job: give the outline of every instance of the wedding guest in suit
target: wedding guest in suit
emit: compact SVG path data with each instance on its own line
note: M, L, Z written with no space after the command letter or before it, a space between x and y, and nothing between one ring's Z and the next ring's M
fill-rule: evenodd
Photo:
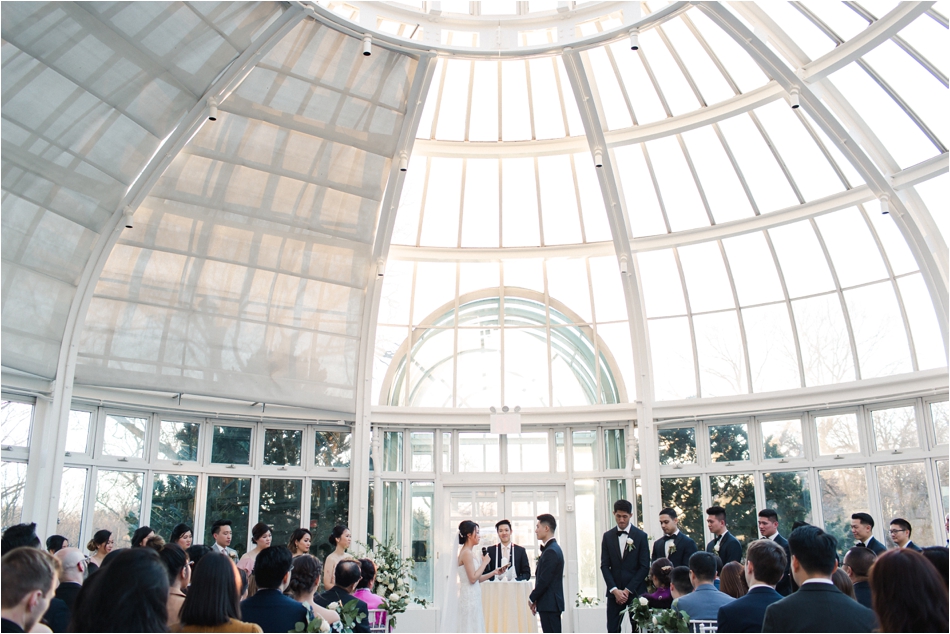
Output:
M734 598L716 589L714 583L716 576L716 556L708 552L697 552L690 557L689 567L690 579L694 589L690 594L676 599L673 604L674 609L685 611L692 620L713 620L717 619L719 608L734 601Z
M851 581L855 599L864 606L872 610L872 599L871 590L868 580L869 572L877 557L871 549L862 547L852 547L845 555L842 568L848 575Z
M334 576L336 583L332 588L317 596L315 600L318 605L328 607L334 604L344 606L351 601L356 600L357 612L366 616L354 624L353 632L365 633L370 631L368 616L369 610L366 603L352 595L362 576L361 568L358 561L351 559L345 559L338 562Z
M42 621L55 632L63 632L67 631L71 616L72 607L84 581L86 565L86 559L82 552L75 548L66 547L57 551L54 557L60 562L59 583L55 590L55 595Z
M645 580L650 568L649 550L646 534L630 524L633 508L631 502L624 500L618 500L613 504L616 527L604 533L601 548L601 571L607 588L606 607L608 632L620 632L621 612L631 601L635 600L647 590ZM631 612L630 617L633 624Z
M239 572L234 562L227 557L216 553L210 553L202 558L194 567L192 583L180 613L180 626L182 632L231 632L257 633L263 632L258 624L241 622L240 592L240 581Z
M674 600L691 593L693 590L690 574L689 566L675 566L671 572L671 584L670 588L671 594Z
M215 542L211 547L214 552L224 554L237 564L238 560L238 552L230 547L232 536L232 524L231 520L223 519L217 519L212 525L212 536Z
M505 574L510 575L517 581L531 580L531 570L525 547L512 543L512 527L509 520L503 519L495 524L500 543L488 548L488 554L491 559L485 570L485 574L510 563L510 568ZM489 579L495 581L496 577ZM505 564L500 563L504 560Z
M655 590L653 593L646 593L641 595L648 600L648 604L650 608L664 609L670 608L672 604L673 598L671 591L671 576L673 567L669 559L661 558L652 563L650 570L650 578Z
M870 572L870 579L874 608L882 632L948 632L948 591L943 579L924 556L912 550L903 548L889 551L879 556Z
M792 585L790 563L790 553L787 540L779 532L779 522L777 512L772 509L763 509L758 514L758 527L761 537L773 541L784 549L786 556L787 565L784 576L776 586L776 591L784 597L792 593Z
M737 599L743 596L748 592L749 588L746 582L743 565L737 562L730 562L723 567L719 574L720 580L719 590L724 593Z
M880 555L887 550L885 545L880 542L872 535L874 524L874 520L871 515L861 512L852 514L851 519L851 531L856 541L855 546L870 548L876 555Z
M40 621L47 609L54 594L58 575L59 561L51 555L34 547L13 548L4 554L0 563L0 577L2 577L2 601L0 601L0 618L2 618L2 632L28 632Z
M743 572L749 587L748 593L735 601L719 608L717 620L718 624L718 632L728 633L737 632L761 632L766 610L772 604L782 599L775 587L782 577L786 566L786 552L777 544L769 540L756 540L748 547L746 564Z
M173 543L165 545L158 553L167 570L169 581L169 592L167 604L168 614L168 628L173 629L180 621L180 612L186 596L183 590L188 588L191 577L191 569L187 554L181 547Z
M192 546L193 542L193 530L188 524L180 523L173 528L168 542L176 544L184 550L186 550Z
M539 615L543 633L551 632L558 633L562 632L561 615L564 609L563 579L564 559L561 549L554 537L557 525L555 517L549 514L538 515L535 533L537 538L541 543L541 555L538 561L535 577L535 588L529 596L531 613Z
M284 546L272 546L261 551L256 560L254 573L259 591L241 603L241 613L246 622L258 624L264 632L287 632L295 629L295 624L299 622L308 623L308 612L301 604L282 594L291 580L292 557L288 548Z
M720 506L714 506L706 509L707 519L707 525L714 538L706 545L706 552L713 553L719 557L724 564L733 561L740 562L742 555L742 546L734 536L730 534L726 527L726 510Z
M875 613L840 592L833 583L831 578L837 566L836 559L837 540L816 526L803 526L792 531L789 541L792 558L792 574L800 586L799 590L768 607L763 624L763 632L871 632L875 626Z
M908 521L902 518L896 518L891 521L889 528L890 537L899 548L908 548L921 553L922 549L911 541L912 527Z
M948 569L950 569L950 550L946 547L933 546L923 548L921 554L931 562L943 576L945 583L948 583Z
M689 557L698 550L696 542L678 528L678 519L676 511L671 508L665 508L660 512L659 519L664 536L654 542L652 552L652 560L656 561L661 558L667 558L674 567L688 565Z

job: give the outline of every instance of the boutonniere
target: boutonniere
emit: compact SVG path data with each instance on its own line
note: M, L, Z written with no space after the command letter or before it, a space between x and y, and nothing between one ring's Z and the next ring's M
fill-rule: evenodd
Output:
M673 544L671 544L669 549L668 554L671 555L676 552L676 548L675 543Z
M720 549L720 543L716 543L714 547L714 551L717 555L719 553Z
M627 537L626 541L626 545L625 552L629 552L634 551L636 547L632 538Z

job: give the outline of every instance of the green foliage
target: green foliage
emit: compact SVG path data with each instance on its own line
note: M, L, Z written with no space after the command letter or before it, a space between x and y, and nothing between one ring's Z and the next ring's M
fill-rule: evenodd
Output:
M686 633L690 631L688 614L684 611L673 609L652 609L648 607L647 600L643 597L631 602L621 613L621 618L625 618L628 614L632 614L635 622L640 632L667 632Z
M714 462L721 462L744 461L750 459L748 436L746 424L715 425L709 428L709 437L711 457Z
M595 597L588 597L584 595L579 591L576 596L575 603L575 607L597 607L600 603L599 599Z
M343 627L343 632L352 632L356 624L366 618L368 614L358 611L358 599L354 599L341 606L338 603L336 610L340 616Z
M679 526L696 542L699 549L703 549L705 545L704 534L705 518L704 509L702 504L701 479L697 476L692 477L674 478L661 478L661 498L663 506L675 509L680 517Z
M318 615L314 615L312 619L307 623L299 622L295 623L295 629L289 631L289 633L294 634L306 633L309 634L330 632L330 626Z
M385 600L379 607L388 611L390 625L395 626L396 615L405 612L410 600L412 582L416 580L413 570L415 563L411 557L403 557L401 550L391 535L385 542L379 540L375 535L368 536L374 545L371 549L364 544L359 544L365 554L361 556L371 559L377 565L376 593ZM424 599L414 598L412 602L425 607L430 603Z

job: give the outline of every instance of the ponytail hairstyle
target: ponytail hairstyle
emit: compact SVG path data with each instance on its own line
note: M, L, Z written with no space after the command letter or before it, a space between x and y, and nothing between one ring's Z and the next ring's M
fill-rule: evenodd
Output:
M337 543L346 531L349 530L347 526L341 524L334 527L328 539L328 541L332 546L336 547Z
M463 520L459 526L459 544L464 544L467 540L468 536L475 532L478 527L478 524L470 520Z
M188 555L180 546L174 543L165 543L158 552L161 559L167 570L169 581L169 585L173 585L185 566L188 565Z
M105 529L101 529L94 534L92 539L88 543L86 547L89 552L96 552L100 546L108 542L109 539L112 535L111 531Z

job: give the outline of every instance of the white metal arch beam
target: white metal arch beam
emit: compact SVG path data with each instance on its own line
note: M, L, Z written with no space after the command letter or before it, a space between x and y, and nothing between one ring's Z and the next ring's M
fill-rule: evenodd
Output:
M47 416L34 429L30 461L42 467L30 471L36 479L27 481L27 495L24 501L23 516L35 518L39 533L51 534L55 531L66 438L66 424L71 404L78 348L86 314L102 270L120 234L122 216L126 208L135 209L144 199L173 160L206 120L207 99L214 98L220 103L235 90L264 56L308 14L300 6L293 6L285 11L222 72L196 104L182 118L178 125L165 139L129 188L103 229L84 268L68 314L52 392L52 405Z

